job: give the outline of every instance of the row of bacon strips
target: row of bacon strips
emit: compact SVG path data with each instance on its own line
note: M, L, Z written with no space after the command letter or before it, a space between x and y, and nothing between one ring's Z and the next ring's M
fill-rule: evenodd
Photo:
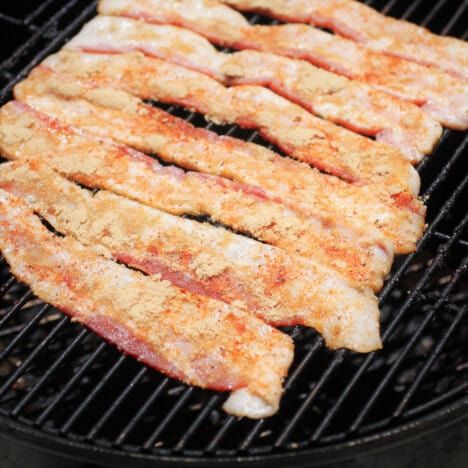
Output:
M282 382L292 361L292 341L272 326L303 325L317 329L329 347L367 352L380 348L379 317L376 296L396 254L411 252L424 229L424 207L418 198L419 176L412 166L430 152L443 131L440 124L456 128L467 128L468 88L464 80L433 68L374 52L352 42L305 25L251 26L244 17L224 4L212 1L100 0L99 10L102 14L91 21L58 53L49 57L15 88L15 100L0 108L0 151L13 162L0 165L0 249L17 277L28 283L36 294L144 362L184 382L206 388L231 391L224 410L241 416L266 417L278 411ZM284 153L284 157L265 147L202 129L145 102L149 100L179 105L196 111L218 124L231 123L254 129ZM314 5L327 3L305 0L291 2L229 1L238 8L264 11L285 19L283 4L291 4L289 21L318 21L319 14L298 15ZM235 232L180 216L206 216ZM203 36L218 44L244 49L233 53L219 52ZM65 237L58 237L46 229L37 214ZM356 2L341 0L339 9Z
M260 12L285 21L304 23L327 28L342 36L357 42L370 49L425 65L441 68L454 76L468 78L468 44L456 38L436 35L424 28L408 22L392 18L381 14L372 8L360 2L353 0L226 0L225 3L244 11L253 11Z
M459 129L468 128L466 79L456 78L437 67L425 65L390 55L375 52L351 40L340 37L304 24L252 25L241 14L218 1L204 0L180 0L176 1L156 0L100 0L99 12L104 15L112 15L140 19L148 23L176 25L194 31L218 45L239 49L259 50L306 61L312 64L353 80L366 83L374 88L414 104L447 127ZM457 46L453 52L443 51L447 57L453 56L452 62L462 69L466 78L467 44L453 38ZM251 2L251 9L258 9L267 2L253 0L238 3L245 5ZM100 39L94 44L94 50L100 50ZM279 0L271 4L291 3ZM422 49L420 57L426 54L426 49ZM398 37L405 37L396 30ZM172 55L168 49L165 55ZM92 51L93 45L87 44Z

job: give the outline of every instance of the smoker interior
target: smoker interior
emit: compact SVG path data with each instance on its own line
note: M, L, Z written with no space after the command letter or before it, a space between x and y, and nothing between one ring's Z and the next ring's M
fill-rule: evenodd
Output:
M5 261L0 256L0 434L67 456L120 466L155 466L155 461L163 465L220 466L243 460L248 466L319 463L382 448L439 429L468 415L468 358L465 347L468 340L468 277L467 182L467 133L446 130L436 149L418 167L422 180L422 195L428 204L427 229L415 253L397 258L391 274L380 294L384 349L368 355L326 349L321 338L313 331L298 326L284 329L294 338L296 355L285 386L280 412L267 420L255 421L228 416L220 408L227 395L186 386L142 365L51 307L37 300L25 285L14 280ZM9 2L0 6L0 74L1 104L11 99L12 86L45 57L63 45L95 12L95 0L32 0ZM424 25L438 33L467 38L468 1L450 0L433 2L393 0L365 1L385 13ZM264 145L258 134L232 126L218 127L207 123L199 115L169 106L169 111L197 125ZM267 24L273 21L258 15L249 15L250 21Z

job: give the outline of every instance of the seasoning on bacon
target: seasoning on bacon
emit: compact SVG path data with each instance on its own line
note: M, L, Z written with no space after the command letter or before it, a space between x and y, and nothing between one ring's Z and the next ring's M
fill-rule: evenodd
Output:
M270 26L262 25L250 25L246 19L236 11L222 4L200 0L180 0L176 2L161 0L100 0L98 11L102 14L139 18L151 23L167 23L185 27L195 31L218 44L238 49L257 49L306 60L318 66L355 80L363 81L394 96L416 104L445 126L456 129L468 129L468 85L466 80L458 79L440 70L398 58L374 52L352 41L303 24L290 24Z
M211 176L183 171L174 167L163 167L156 160L131 149L73 127L66 126L32 109L25 104L14 101L2 107L0 111L0 147L3 155L11 159L24 159L44 161L69 178L88 187L103 188L173 214L209 215L214 221L220 222L263 241L282 248L292 254L315 259L321 263L337 270L356 285L371 285L377 289L381 286L383 277L389 270L392 259L392 248L368 232L357 235L333 219L326 221L316 218L302 216L285 207L247 191L246 186ZM91 117L85 107L73 106L70 112L79 112L91 122ZM64 105L67 101L61 100L58 105Z
M416 178L415 171L396 148L363 137L314 116L299 106L262 87L245 85L227 88L212 78L169 62L137 56L133 55L121 59L117 56L110 56L103 69L91 63L87 68L89 77L98 84L119 86L143 98L166 101L195 109L217 123L235 123L244 128L256 128L263 137L276 145L288 155L319 168L323 171L348 181L362 183L375 183L394 190L417 192L419 188L413 183ZM46 61L46 65L56 68L63 72L80 76L84 73L79 65L80 55L75 55L74 59L69 55L62 60L58 56Z
M455 76L468 78L468 43L457 38L437 35L422 27L409 22L386 16L359 1L349 0L222 0L222 2L244 11L255 11L265 13L285 21L294 22L303 22L330 29L336 33L362 44L369 48L392 56L396 56L428 66L438 67Z
M105 53L105 58L94 55L79 56L84 67L83 74L88 73L91 66L105 67L107 54L138 51L150 56L169 61L206 74L228 85L253 84L267 87L319 116L356 132L375 137L375 139L396 146L408 160L414 163L420 161L424 155L430 153L441 133L441 126L414 104L395 98L364 83L354 81L316 67L307 62L269 53L248 50L232 53L219 52L203 37L189 30L169 25L143 24L139 21L125 18L97 16L83 27L80 33L73 37L58 57L52 55L44 62L52 67L62 61L76 63L75 73L80 73L79 61L66 49L73 49ZM137 62L135 57L124 54L122 61ZM144 66L144 61L140 60L139 66Z
M18 279L27 283L38 297L58 308L77 321L87 326L125 352L168 375L191 385L232 392L225 409L238 415L256 418L270 416L277 411L282 391L282 382L293 359L293 346L289 337L250 314L218 301L182 290L156 277L149 277L103 257L68 236L61 238L47 230L24 202L0 189L0 250ZM237 400L239 395L245 397L238 406L232 407L232 399Z
M15 90L16 96L42 111L69 124L82 127L133 146L142 151L159 154L169 154L176 153L183 156L186 161L193 158L194 147L199 145L200 163L206 165L205 156L208 150L219 155L219 138L215 135L216 145L210 144L207 137L202 139L190 137L191 126L179 119L175 120L169 115L114 87L101 86L91 81L85 81L56 73L42 66L36 68L27 79L17 86ZM306 202L315 205L312 211L305 213L309 216L319 217L328 212L327 218L339 223L344 221L356 231L379 228L385 239L391 242L397 252L403 252L413 248L424 227L424 206L414 195L398 185L392 189L373 184L355 189L353 199L347 197L353 190L346 189L351 185L342 184L342 194L318 191L314 197L307 198ZM171 75L167 79L175 86L178 77ZM190 84L185 80L184 86L197 86L197 79ZM187 101L192 100L193 93L188 93ZM190 71L183 68L185 77ZM228 152L221 149L224 158ZM70 97L69 86L74 89ZM304 203L297 208L302 211ZM244 170L248 171L252 168L246 166ZM412 165L405 163L413 171ZM380 171L386 172L383 166ZM161 83L163 91L166 87Z
M167 214L105 191L94 195L61 177L43 163L17 161L0 165L0 187L23 199L59 232L69 235L107 255L152 275L157 275L186 291L211 297L253 313L271 325L304 325L313 327L324 335L327 345L332 348L347 347L360 352L373 351L381 346L379 335L379 315L376 298L369 289L358 290L352 287L336 272L313 261L301 260L290 256L281 250L229 232L225 230Z

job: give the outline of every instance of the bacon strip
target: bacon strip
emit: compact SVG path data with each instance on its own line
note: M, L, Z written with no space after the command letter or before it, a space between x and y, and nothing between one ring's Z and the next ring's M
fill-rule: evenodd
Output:
M363 352L375 350L381 346L379 335L379 316L376 299L370 290L356 290L334 271L312 261L299 261L280 250L211 226L172 216L102 190L94 196L55 173L43 163L17 161L0 166L0 188L26 200L31 207L61 233L71 235L87 245L104 247L114 259L122 261L149 274L155 274L186 291L203 294L252 312L272 325L304 325L313 327L325 335L327 345L332 348L347 347Z
M375 137L379 141L395 145L408 160L414 163L420 161L424 154L430 153L441 133L441 127L437 122L414 105L396 98L366 85L318 68L306 62L268 53L247 50L229 54L219 52L203 37L191 31L174 26L142 24L138 21L125 18L96 16L65 47L79 50L109 53L139 51L147 55L169 61L206 74L228 85L253 84L264 86L300 105L312 113L356 132ZM105 59L84 54L81 58L87 70L93 63L105 67ZM60 60L73 61L73 56L65 49L60 54ZM57 60L50 58L44 62L53 68ZM80 68L76 65L74 73L80 73Z
M458 129L468 129L468 84L435 68L429 68L419 64L374 52L354 42L305 25L293 24L272 26L250 25L242 15L225 5L201 0L180 0L176 2L168 2L164 0L101 0L98 11L102 14L139 18L151 23L167 23L185 27L195 31L218 44L240 49L257 49L306 60L318 66L355 80L363 81L390 94L418 105L426 112L447 127Z
M325 221L300 215L285 207L262 198L260 189L238 184L216 177L194 173L186 173L173 167L162 167L156 160L128 148L89 134L82 130L63 125L33 110L22 103L10 102L0 109L0 148L3 155L11 159L43 160L69 178L89 187L103 188L139 201L147 205L175 214L210 215L212 219L297 255L316 259L325 265L337 270L356 284L370 284L377 289L382 283L382 276L388 272L392 259L391 250L376 242L372 236L363 232L361 237L343 227L332 219ZM84 112L83 108L75 107L76 112Z
M390 189L417 192L414 182L416 178L415 171L397 149L362 137L316 117L300 107L262 87L245 85L226 88L212 78L165 61L147 58L133 54L122 57L113 55L103 59L97 56L98 65L88 56L88 63L84 70L80 64L86 61L86 56L80 53L73 55L55 56L46 61L47 65L62 72L92 79L97 85L116 86L145 99L162 100L195 109L217 123L235 123L242 127L257 129L263 137L274 143L291 157L312 165L326 172L351 182L379 184Z
M293 358L293 347L290 338L267 325L254 316L215 300L185 291L155 277L148 277L100 256L71 237L60 238L48 231L22 201L0 190L0 248L14 275L21 281L27 282L36 295L90 328L125 352L170 376L187 383L205 388L234 391L244 389L262 405L257 412L241 414L250 417L262 417L272 415L277 411L282 390L281 385Z
M422 27L409 22L389 17L362 3L354 0L245 0L222 0L222 2L244 11L257 11L290 22L302 22L331 29L336 33L362 44L371 49L428 66L433 66L441 68L455 76L468 78L468 44L462 40L451 37L446 37L434 34Z
M86 82L53 72L41 66L33 72L27 80L16 87L15 94L39 110L69 124L85 128L91 131L133 146L140 150L161 155L172 162L177 155L177 162L183 165L192 164L194 146L200 146L199 169L213 171L212 165L207 163L205 154L209 153L219 161L221 156L225 161L229 152L218 147L219 136L210 137L205 134L202 140L197 137L201 134L184 122L143 103L125 92L112 88L98 87L94 82ZM424 217L424 208L421 202L413 195L396 187L392 194L375 185L354 188L349 184L334 184L335 194L317 190L317 183L310 190L315 189L313 196L303 199L297 210L321 219L325 216L345 222L359 231L377 227L398 252L413 248L423 229ZM165 83L161 83L163 90L166 83L177 86L177 76L170 75ZM252 163L244 166L242 172L252 172ZM185 79L183 87L190 85ZM215 137L215 144L209 143ZM287 197L281 196L281 201Z

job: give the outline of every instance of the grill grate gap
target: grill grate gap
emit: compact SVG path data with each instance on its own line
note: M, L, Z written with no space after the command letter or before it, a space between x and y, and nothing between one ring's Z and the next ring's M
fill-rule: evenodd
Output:
M444 347L465 316L468 309L468 305L458 310L457 314L450 324L449 327L440 340L434 348L431 354L422 367L400 402L393 414L394 419L404 416L404 412L416 392L434 364L436 360L440 355Z
M343 390L333 407L329 409L326 415L318 426L311 439L317 441L334 418L336 418L338 412L342 410L345 401L349 400L350 396L355 389L357 384L366 373L368 369L377 358L377 353L372 353L365 358L361 366L355 373L348 384ZM386 326L385 331L382 337L385 343L387 337L389 336L401 319L413 300L417 298L430 275L432 270L436 268L436 261L433 262L424 276L419 282L417 288L413 289L411 295L407 298L405 310L400 308L390 324ZM396 284L402 278L402 272L406 269L409 264L409 258L413 259L417 254L410 254L405 260L397 273L392 276L392 278ZM382 291L380 297L387 299L393 289L388 287ZM422 239L420 245L429 237L430 229L426 233L426 237ZM439 263L443 258L443 254L439 254ZM452 237L450 240L455 241Z
M350 431L355 432L358 430L379 399L381 399L384 392L391 384L391 380L404 360L415 345L436 313L447 300L449 295L455 287L457 282L460 281L462 273L465 273L468 265L468 257L465 258L460 267L454 273L452 279L443 292L442 296L432 308L426 313L424 318L414 331L410 338L406 339L406 344L399 353L392 366L381 380L378 386L370 397L367 403L359 414L356 419L350 427ZM389 399L386 400L388 405ZM468 221L468 217L465 219Z
M189 122L196 127L206 129L222 136L228 136L251 142L266 147L271 150L284 157L289 158L283 151L270 143L261 136L258 131L250 129L245 129L233 124L215 124L214 122L207 120L203 114L192 111L183 107L170 104L158 101L144 100L145 103L163 110L170 113L175 116L183 119ZM163 164L168 165L159 159L158 159Z

